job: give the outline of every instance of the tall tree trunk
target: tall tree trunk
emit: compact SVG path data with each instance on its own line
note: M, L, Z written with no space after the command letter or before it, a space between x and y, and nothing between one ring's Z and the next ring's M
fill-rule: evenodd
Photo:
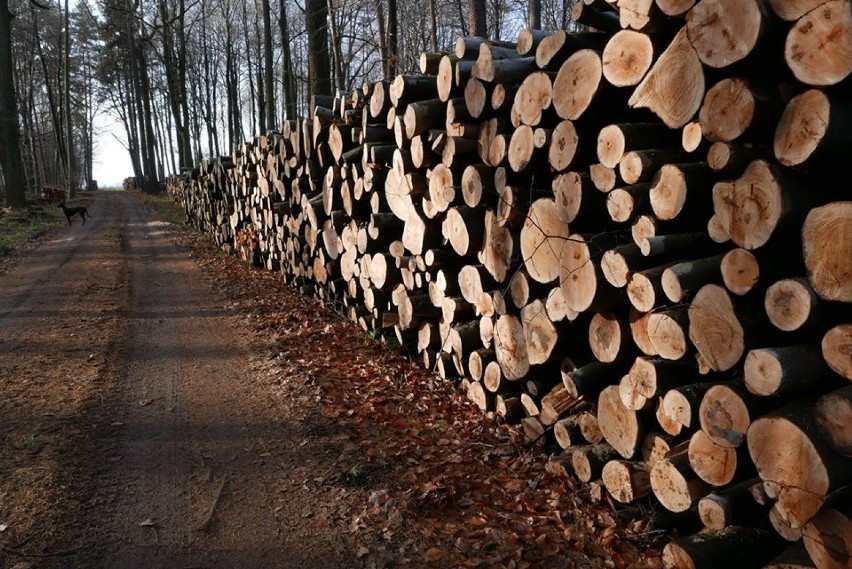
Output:
M381 63L382 76L385 81L389 81L388 72L388 57L387 34L385 24L385 17L383 4L385 0L376 0L375 5L377 29L377 40Z
M273 66L273 51L270 0L262 0L263 22L264 75L264 84L266 108L267 129L272 130L276 128L276 123L274 99L275 94Z
M257 71L257 76L254 75L254 68L252 56L252 47L249 40L248 19L245 1L243 4L243 25L244 55L247 63L250 95L249 100L251 101L250 110L250 130L254 130L257 124L257 132L263 132L265 124L265 106L263 98L263 93L261 84L262 80L262 72L259 67ZM255 16L255 35L259 33L257 22L257 18ZM255 82L256 78L258 82L257 94L255 90ZM257 103L257 114L255 114L255 103Z
M286 5L285 0L280 0L279 4L280 8L279 25L281 38L283 70L282 79L285 105L284 109L285 119L290 120L294 120L297 116L297 99L295 81L295 74L293 71L293 62L290 49L290 36L286 10Z
M541 0L529 0L529 20L528 24L529 28L534 29L541 29L541 13L542 7Z
M429 0L430 33L431 49L434 53L438 51L437 28L437 21L436 8L435 4L436 0Z
M485 0L469 0L469 11L468 15L469 19L469 34L473 36L482 37L487 37L487 17Z
M52 124L57 147L57 151L62 162L66 164L66 150L64 138L64 130L62 126L62 118L59 112L60 106L57 102L53 87L53 83L48 79L50 75L43 49L41 38L38 29L38 22L35 10L33 10L34 36L35 46L41 63L42 69L45 79L44 85L50 111Z
M64 17L63 76L65 111L65 128L67 149L66 156L66 191L68 196L74 198L77 186L75 169L73 131L71 107L70 64L70 23L69 0L64 1Z
M342 91L345 89L346 79L343 68L342 45L342 40L340 32L340 27L335 16L335 12L333 0L328 0L328 26L330 33L335 84L337 88Z
M150 193L158 191L158 180L156 160L156 140L153 129L153 119L151 107L152 94L147 66L147 59L140 45L139 58L139 69L142 104L142 127L144 134L143 159L143 165L145 172L145 181L143 185L143 190Z
M13 208L26 208L26 193L23 176L18 119L17 101L14 88L11 43L11 24L13 16L9 10L7 0L0 0L0 142L3 148L0 159L2 159L3 175L6 187L7 204Z
M388 57L387 66L387 73L386 75L389 81L396 76L398 64L398 27L397 4L397 0L388 0L387 44Z
M326 0L306 0L306 27L308 35L308 56L310 91L310 95L331 94L330 62L328 43L328 10Z

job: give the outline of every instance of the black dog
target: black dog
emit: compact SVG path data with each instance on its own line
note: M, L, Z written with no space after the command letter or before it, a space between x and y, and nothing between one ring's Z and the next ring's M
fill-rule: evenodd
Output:
M72 217L79 214L82 220L83 224L85 224L87 216L91 217L85 207L74 207L70 208L66 207L65 203L61 202L58 207L62 209L65 215L68 220L69 225L72 225Z

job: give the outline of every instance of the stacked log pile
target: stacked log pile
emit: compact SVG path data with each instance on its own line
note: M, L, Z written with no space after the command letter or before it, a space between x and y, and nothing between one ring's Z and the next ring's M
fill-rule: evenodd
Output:
M530 440L559 445L549 469L605 488L616 502L656 501L687 527L689 518L701 519L704 530L669 543L663 554L666 567L850 567L852 505L852 205L841 174L851 138L852 6L848 0L586 0L574 6L573 17L590 30L574 33L526 30L512 43L460 37L452 54L423 54L419 73L313 101L313 114L244 144L229 157L201 164L189 177L170 180L169 190L194 224L257 265L281 272L286 280L321 299L336 302L365 330L383 329L445 378L457 379L477 406L520 425Z

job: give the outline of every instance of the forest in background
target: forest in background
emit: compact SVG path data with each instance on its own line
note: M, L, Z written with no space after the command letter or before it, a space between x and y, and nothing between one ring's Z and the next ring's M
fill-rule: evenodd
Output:
M346 92L367 83L415 71L420 53L448 49L459 35L477 35L495 39L514 38L522 28L569 29L572 0L365 0L77 0L74 4L36 0L0 0L0 185L8 206L21 207L45 186L61 186L71 195L76 189L90 187L97 145L123 143L95 128L98 113L109 113L123 125L134 176L145 191L156 191L167 175L188 169L202 158L229 154L235 145L254 135L279 128L282 121L309 114L312 95Z

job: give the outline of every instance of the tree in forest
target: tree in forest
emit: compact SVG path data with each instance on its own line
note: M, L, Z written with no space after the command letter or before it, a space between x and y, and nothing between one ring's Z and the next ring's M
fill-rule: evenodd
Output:
M468 33L473 36L484 37L488 37L487 26L487 17L486 4L485 0L469 0L468 25Z
M331 94L330 61L328 43L328 8L326 0L306 0L305 7L306 29L308 38L308 56L310 96Z
M13 15L9 9L8 0L0 0L0 143L3 147L0 156L6 191L6 203L13 208L26 208L26 191L20 147L20 137L17 102L13 80L13 70L11 44L11 27Z

